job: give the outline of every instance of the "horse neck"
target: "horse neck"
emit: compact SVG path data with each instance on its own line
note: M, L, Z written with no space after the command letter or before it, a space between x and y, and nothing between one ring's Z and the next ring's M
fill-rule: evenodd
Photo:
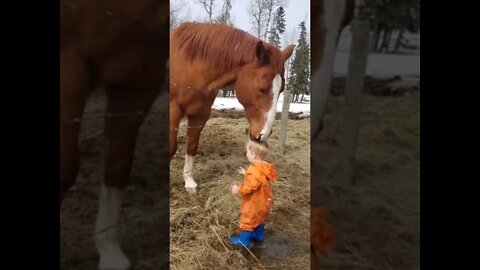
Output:
M227 71L220 71L211 75L211 78L208 79L207 85L207 89L212 90L219 90L233 83L237 80L238 74L241 69L241 67L237 67ZM213 69L210 69L210 73L211 71Z

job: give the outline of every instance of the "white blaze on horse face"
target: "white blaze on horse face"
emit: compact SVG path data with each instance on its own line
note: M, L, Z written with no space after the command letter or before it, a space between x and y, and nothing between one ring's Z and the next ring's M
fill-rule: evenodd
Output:
M196 189L197 185L192 176L193 167L194 161L194 156L189 156L191 155L186 154L185 159L185 163L183 172L183 176L185 183L185 188L188 190L193 191Z
M100 256L99 269L126 270L130 268L130 262L123 252L117 240L117 230L120 210L123 199L124 191L121 189L113 187L107 187L102 184L99 203L99 211L97 215L95 237L96 246Z
M271 107L267 114L266 115L266 121L262 130L260 134L261 135L260 140L263 141L267 140L270 135L271 131L272 130L276 112L279 93L282 85L282 80L280 74L277 74L274 79L272 83L273 98Z

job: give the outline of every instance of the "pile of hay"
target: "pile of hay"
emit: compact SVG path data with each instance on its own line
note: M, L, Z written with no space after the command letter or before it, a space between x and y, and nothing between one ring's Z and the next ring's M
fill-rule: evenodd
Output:
M131 177L131 184L127 189L119 226L122 246L137 270L166 269L169 258L171 269L242 269L246 268L261 269L260 263L266 268L305 269L309 266L309 202L310 191L309 120L291 121L287 141L287 155L278 155L278 137L275 132L271 141L273 151L268 159L278 164L279 180L274 184L275 202L266 226L268 248L252 250L260 264L248 252L235 249L227 243L229 234L238 233L238 215L240 199L229 193L229 186L234 182L239 182L241 178L235 171L238 167L247 165L244 149L246 121L244 117L232 119L229 114L215 113L202 134L200 152L196 160L194 176L200 186L196 196L188 196L183 187L182 173L184 152L185 130L180 129L179 148L176 156L171 163L171 184L168 180L168 141L161 138L168 138L168 114L157 114L148 116L139 133ZM62 208L60 239L61 251L60 268L72 270L97 269L98 257L92 237L95 229L101 171L102 150L104 146L103 119L95 118L85 121L82 126L80 147L81 164L77 182L67 195ZM105 97L101 91L91 96L84 113L85 117L105 114ZM151 110L168 112L168 98L160 97ZM220 243L212 227L218 234L228 251ZM170 203L170 221L168 217L168 203ZM170 240L170 251L167 245Z
M239 215L240 197L231 194L230 188L232 184L241 182L242 176L236 173L237 168L249 166L245 154L245 144L247 137L244 132L248 122L243 118L231 118L215 117L210 119L202 134L199 150L194 167L194 178L199 186L196 195L188 195L184 189L183 172L186 136L185 128L186 122L182 122L180 127L179 146L177 154L171 162L170 171L170 269L263 269L308 269L310 258L309 250L310 224L310 139L309 135L310 125L309 120L289 121L286 155L278 153L279 143L276 130L269 141L271 152L267 159L277 165L279 178L273 185L274 193L274 203L271 214L266 222L266 235L265 248L255 248L251 250L258 261L246 250L236 248L229 243L229 236L234 233L239 233ZM280 127L279 119L274 126Z
M270 143L273 150L268 159L276 163L279 171L279 179L274 185L275 199L271 214L266 224L267 241L264 249L256 248L252 250L260 264L247 251L234 248L228 242L229 234L238 233L239 209L240 199L229 193L230 185L242 179L235 171L240 166L247 166L244 150L246 120L235 113L227 116L215 112L202 134L198 156L195 163L194 178L200 186L196 195L190 196L184 191L182 175L185 137L185 121L181 126L178 151L170 166L170 184L167 179L168 163L163 162L168 152L167 130L162 114L148 117L139 135L132 176L132 185L128 188L120 222L122 245L137 269L163 269L168 248L161 245L169 240L164 228L170 229L170 269L263 269L309 269L310 213L310 119L290 120L285 156L277 153L279 120ZM419 269L420 193L419 143L420 131L420 95L418 89L412 88L398 96L365 95L357 155L356 185L341 182L335 169L343 114L344 96L335 96L330 99L326 113L324 128L321 134L319 152L311 153L321 160L322 200L329 203L331 210L331 221L337 236L332 257L321 259L320 266L324 269ZM67 194L61 214L61 269L96 269L98 260L92 237L98 203L100 150L103 145L102 119L84 122L81 137L81 166L76 186ZM93 95L84 115L105 113L105 102L101 96ZM375 81L365 92L374 94L392 81ZM168 111L167 103L159 99L151 111ZM170 221L167 217L168 192L170 192Z

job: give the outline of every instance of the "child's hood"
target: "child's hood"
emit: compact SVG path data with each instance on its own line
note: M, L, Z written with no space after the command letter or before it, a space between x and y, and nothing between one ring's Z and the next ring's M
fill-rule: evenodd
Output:
M277 177L276 166L276 165L272 163L262 162L255 162L252 166L259 170L260 173L266 176L269 181L275 181Z

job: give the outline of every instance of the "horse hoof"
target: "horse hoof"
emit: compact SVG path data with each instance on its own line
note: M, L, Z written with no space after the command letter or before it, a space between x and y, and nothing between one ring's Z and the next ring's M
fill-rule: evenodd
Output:
M125 255L119 246L115 243L108 243L100 252L99 270L131 270L131 264L129 260Z
M187 193L191 195L192 195L196 193L196 188L186 188Z
M131 266L129 262L121 262L117 265L110 265L112 266L101 265L99 266L99 270L132 270L133 268Z
M128 259L125 261L123 261L115 262L109 265L107 264L102 264L102 262L99 266L99 270L131 270L133 269L128 260Z

